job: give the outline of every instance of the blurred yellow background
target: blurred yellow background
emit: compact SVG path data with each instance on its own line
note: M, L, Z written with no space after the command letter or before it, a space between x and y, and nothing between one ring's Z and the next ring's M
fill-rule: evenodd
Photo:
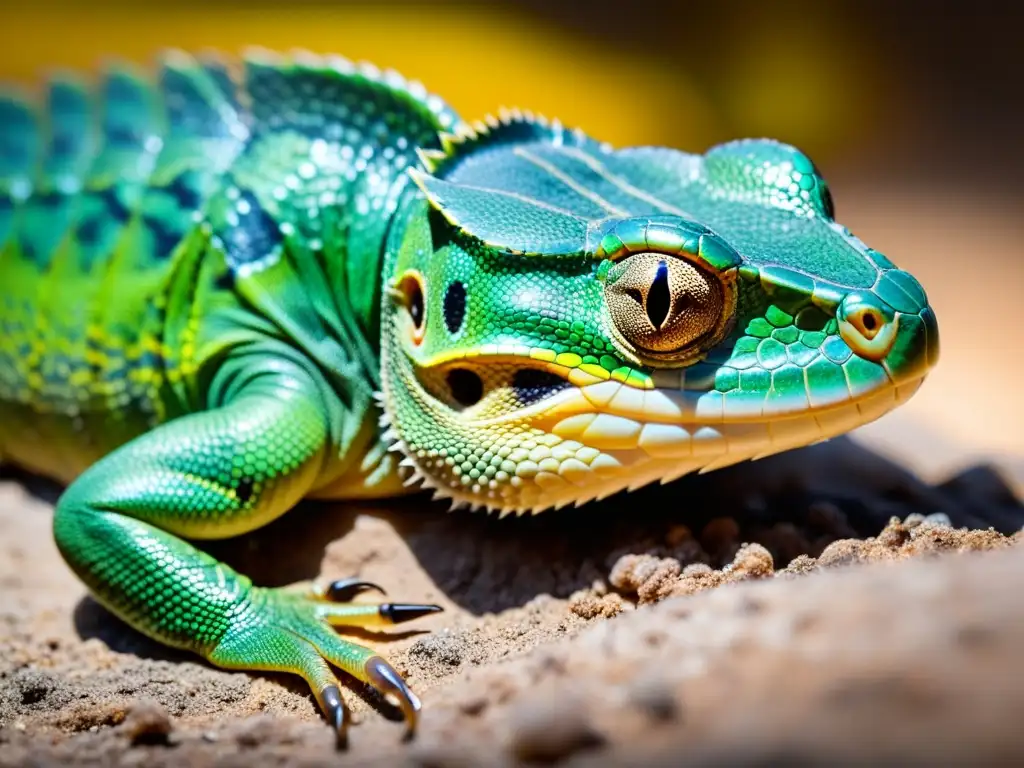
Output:
M943 362L916 399L864 435L888 450L936 471L980 457L1002 455L1024 479L1024 452L1023 331L1016 309L1024 291L1024 48L1017 39L1024 20L1011 3L848 0L826 2L665 2L661 0L513 0L485 3L222 2L39 2L0 5L0 78L31 84L52 68L94 69L105 55L147 64L162 47L237 53L250 45L337 53L396 69L446 99L465 119L478 118L503 106L518 106L556 117L615 145L664 144L694 151L738 136L770 136L798 145L812 156L832 183L840 221L922 279L937 310L943 341ZM929 438L912 449L902 433L911 426Z
M824 149L840 144L856 130L858 111L883 109L886 95L870 85L880 74L854 55L853 42L833 14L806 15L793 9L759 10L752 4L743 24L716 24L725 42L719 61L709 62L688 41L701 31L690 28L686 19L652 14L640 23L648 28L646 41L616 40L618 26L638 23L627 16L597 12L591 17L581 5L578 29L569 29L541 17L522 4L406 3L87 3L40 2L3 8L0 75L29 82L51 67L92 68L109 54L146 64L162 46L239 52L252 44L284 51L294 48L337 53L396 69L442 95L466 118L480 117L502 106L519 106L559 117L615 144L708 144L744 125L749 132L788 136L791 141ZM595 27L604 27L612 36L594 35Z

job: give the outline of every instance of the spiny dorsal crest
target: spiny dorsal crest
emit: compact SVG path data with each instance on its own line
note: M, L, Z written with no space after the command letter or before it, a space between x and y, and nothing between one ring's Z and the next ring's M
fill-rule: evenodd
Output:
M570 146L579 147L600 145L579 129L567 129L557 118L550 120L544 116L516 108L510 109L502 107L496 116L490 114L472 123L460 122L451 131L440 134L441 150L421 149L419 155L425 170L435 177L443 178L456 168L464 159L480 151L510 144L544 142L556 146Z

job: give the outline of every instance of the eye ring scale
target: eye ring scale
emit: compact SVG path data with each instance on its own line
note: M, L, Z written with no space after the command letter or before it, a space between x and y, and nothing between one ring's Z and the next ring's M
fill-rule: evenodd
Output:
M735 320L737 271L742 262L739 254L717 235L703 226L678 217L666 216L625 218L608 224L599 234L595 255L610 262L602 273L605 282L604 295L613 337L622 351L637 362L654 367L674 367L687 364L725 337Z
M611 320L618 335L644 355L653 356L672 354L691 348L719 326L725 304L724 289L718 277L686 260L660 253L646 252L634 254L616 263L608 272L605 283L605 299Z

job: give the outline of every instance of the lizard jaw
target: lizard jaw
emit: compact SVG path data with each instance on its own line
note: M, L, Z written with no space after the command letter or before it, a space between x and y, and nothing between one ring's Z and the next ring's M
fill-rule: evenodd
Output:
M799 411L781 418L733 418L723 413L715 420L699 419L669 423L662 412L659 420L649 420L635 410L643 401L634 390L624 398L610 397L598 412L576 387L553 398L544 412L543 427L533 435L532 448L520 448L521 455L513 455L519 491L511 502L481 496L480 489L443 481L437 477L436 461L409 447L393 428L384 433L394 451L400 452L407 485L432 490L435 499L451 499L451 508L485 509L503 517L579 505L609 496L621 490L633 490L656 481L666 483L693 472L701 473L829 439L874 420L908 400L925 380L923 376L896 384L890 382L862 396ZM589 410L580 406L581 400L589 403ZM492 429L507 426L491 423Z

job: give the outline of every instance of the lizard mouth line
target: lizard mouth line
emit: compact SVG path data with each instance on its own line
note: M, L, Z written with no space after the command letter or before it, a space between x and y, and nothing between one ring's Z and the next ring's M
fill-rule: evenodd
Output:
M741 418L735 419L727 412L701 416L697 413L688 414L687 418L668 420L665 415L617 407L613 401L599 410L590 403L588 409L567 415L564 402L561 410L554 409L530 423L565 440L575 440L610 453L640 449L650 458L678 460L693 457L722 456L722 463L715 462L701 467L703 471L747 458L755 458L834 437L877 419L907 400L915 393L923 381L922 377L899 385L887 385L874 392L823 407L809 408L783 417Z
M592 418L632 420L639 424L688 427L692 428L722 424L749 425L752 429L812 417L827 422L851 409L863 413L862 423L872 421L906 400L920 387L925 375L896 383L887 371L879 367L879 379L875 386L855 392L849 384L842 388L818 388L805 378L802 386L787 393L751 393L730 403L727 394L687 380L685 369L670 372L660 371L639 385L618 372L595 371L596 366L567 366L526 354L492 354L477 352L434 361L429 367L419 370L436 372L463 366L472 369L485 360L488 366L504 365L522 367L528 357L530 368L552 374L565 382L565 386L509 413L490 414L476 407L465 408L459 420L477 427L491 427L524 422L549 430L571 419L580 424Z
M637 396L659 390L641 390L617 381L618 391L627 392L628 402L613 398L599 405L586 398L583 387L571 387L515 413L495 419L469 419L465 422L492 435L512 424L534 430L534 442L511 454L521 495L514 498L480 498L485 486L456 487L425 481L442 496L451 496L456 504L499 510L501 514L533 512L604 498L623 489L633 490L653 482L665 483L694 472L701 473L820 442L842 434L877 419L912 397L926 377L922 376L899 384L886 383L867 393L838 402L804 409L788 415L734 418L725 412L669 422L663 414L640 412L625 403L643 403ZM576 457L568 462L573 467L561 466L559 452ZM426 474L416 461L416 478L426 480ZM527 481L536 475L536 489ZM559 466L545 468L545 462L553 462ZM677 393L698 397L697 392Z

